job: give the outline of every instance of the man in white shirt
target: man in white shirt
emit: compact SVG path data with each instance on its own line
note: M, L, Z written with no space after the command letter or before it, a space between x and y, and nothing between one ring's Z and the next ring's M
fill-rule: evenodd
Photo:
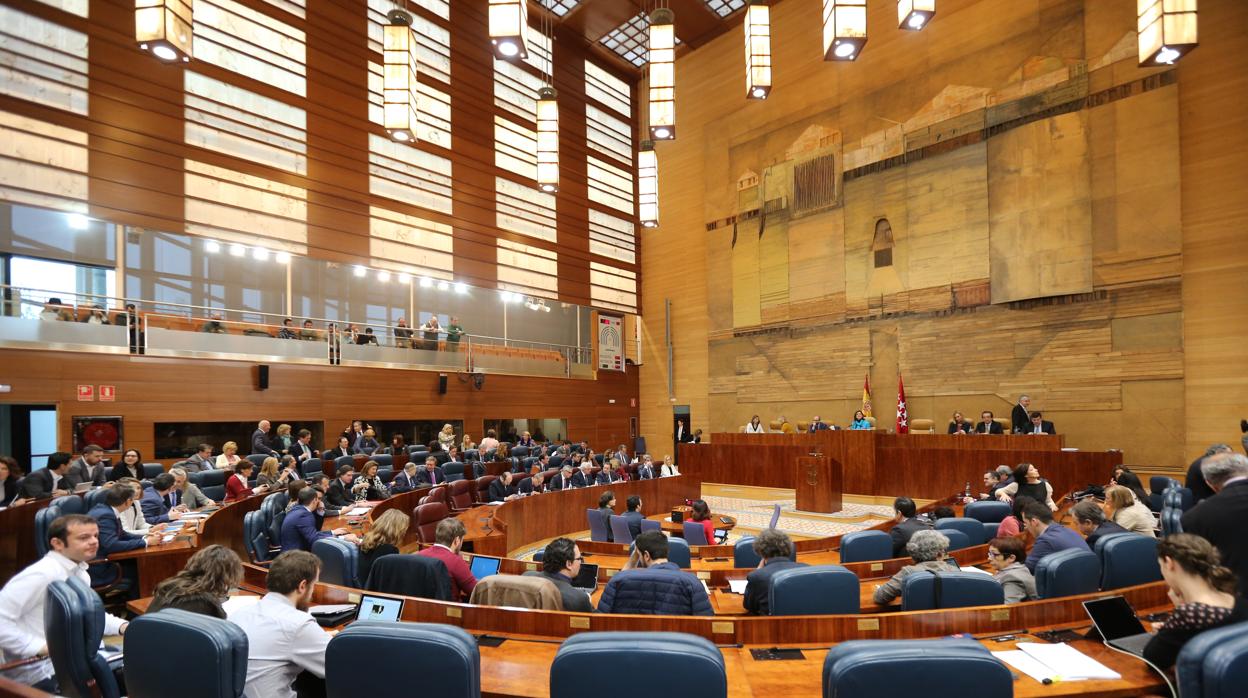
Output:
M316 556L306 551L287 551L278 556L270 566L267 578L268 593L259 602L236 611L228 617L246 633L249 643L247 677L244 698L297 698L292 685L301 672L305 671L322 680L325 674L325 653L330 637L307 611L311 603L314 587L319 578L320 562Z
M6 672L7 677L49 692L57 692L57 686L52 665L48 659L44 623L44 608L47 588L53 581L63 581L72 576L90 586L87 561L95 559L99 546L97 521L88 516L75 514L59 517L49 526L48 539L50 550L43 558L24 569L0 589L0 664L36 657L44 659ZM106 612L104 636L123 634L129 623Z

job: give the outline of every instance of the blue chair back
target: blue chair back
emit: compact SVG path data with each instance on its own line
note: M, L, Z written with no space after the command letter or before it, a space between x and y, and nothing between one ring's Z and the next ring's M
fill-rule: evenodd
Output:
M1014 691L1012 674L1005 664L993 657L989 650L976 641L956 639L933 640L856 640L841 643L830 650L825 659L822 678L824 698L881 695L883 686L889 695L921 695L933 698L944 698L964 695L969 685L977 698L1012 698Z
M476 639L461 628L445 624L371 621L357 621L342 630L330 641L326 650L325 690L327 698L357 698L361 696L380 698L398 698L414 695L412 685L397 680L391 671L359 671L360 667L374 665L380 656L401 656L404 671L420 678L419 695L423 698L480 698L480 655Z
M310 475L323 473L323 462L321 458L310 458L301 464L301 473L306 477Z
M481 460L481 455L478 448L464 450L462 455L466 462L476 462Z
M346 455L335 458L334 465L334 470L336 475L337 470L344 465L353 466L354 464L354 456L350 455Z
M139 616L130 623L125 636L125 680L128 698L163 698L171 694L171 687L176 686L178 698L239 698L243 695L248 663L248 638L239 626L221 619L173 608ZM181 662L168 661L171 646L187 652L195 661Z
M1093 546L1093 551L1097 556L1103 569L1105 565L1104 547L1114 538L1122 536L1139 535L1126 531L1121 531L1103 535L1098 538Z
M892 539L888 532L877 530L863 530L845 534L841 539L840 559L842 563L886 560L892 558Z
M1045 599L1091 593L1098 591L1101 573L1099 561L1094 553L1084 549L1070 548L1047 555L1036 564L1035 575L1038 598Z
M452 461L444 465L443 469L447 482L452 482L458 480L465 479L465 463Z
M417 449L410 452L409 462L415 462L420 465L424 464L425 460L430 454L427 448L419 447Z
M163 465L159 463L143 463L143 479L148 480L152 479L166 471ZM257 466L261 465L257 462Z
M1248 685L1248 621L1204 631L1186 643L1180 652L1176 664L1176 670L1179 695L1185 698L1236 698L1243 695L1244 687Z
M1180 509L1179 510L1184 512L1192 508L1195 503L1193 494L1191 490L1185 487L1173 487L1163 492L1163 506L1167 506Z
M199 487L202 491L204 487L220 486L224 486L227 474L225 470L219 469L214 469L191 473L187 476L191 482Z
M755 568L760 564L761 558L753 549L754 536L740 538L734 545L734 568Z
M250 454L245 457L258 469L262 466L264 461L270 456L267 454Z
M997 500L982 500L967 504L964 510L964 517L974 519L983 523L999 523L1012 513L1011 505Z
M563 460L563 456L559 455L552 455L549 459L548 463L548 467L552 469L558 469L561 467Z
M245 548L253 562L266 562L270 559L269 540L263 514L260 510L245 513L243 524Z
M62 694L76 698L92 698L98 694L103 698L120 698L120 693L111 668L98 651L104 632L104 609L98 595L79 580L71 577L63 581L54 581L48 587L44 610L44 622L47 648Z
M1152 476L1149 480L1149 491L1154 494L1162 494L1168 489L1175 487L1182 487L1183 483L1167 476Z
M984 538L984 528L981 521L967 517L951 517L938 520L935 525L935 529L947 534L949 530L955 530L966 534L970 546L982 545L987 542Z
M379 466L379 468L392 468L393 464L393 456L390 454L374 454L369 456L369 460L376 462Z
M727 680L723 655L708 639L687 634L662 632L584 632L568 638L560 647L550 668L550 698L581 698L591 693L596 698L636 698L639 693L637 684L631 680L603 681L603 667L610 667L611 676L625 677L663 676L662 696L696 696L700 698L725 698L727 694Z
M86 514L85 503L82 497L77 495L67 495L55 498L51 501L50 506L59 508L62 514Z
M641 532L654 531L660 531L663 529L660 521L648 519L643 519L641 523Z
M200 488L202 493L208 498L216 502L221 502L225 497L225 485L216 485L214 486L206 486Z
M782 570L772 576L768 590L768 602L771 616L786 615L857 614L860 608L860 582L857 576L841 565L823 565L808 567L799 567Z
M1166 536L1183 532L1181 521L1182 513L1179 509L1164 507L1161 513L1162 536Z
M53 504L36 512L34 521L35 549L40 559L49 552L48 531L53 521L62 515L61 509Z
M686 540L673 536L669 536L669 549L668 560L682 569L689 569L691 566L691 554L689 544Z
M701 522L689 522L687 521L683 523L683 532L685 541L691 546L696 545L701 546L710 544L705 535L705 528Z
M522 459L529 457L530 450L529 447L523 446L517 446L512 448L510 452L511 456Z
M948 550L953 551L966 548L972 545L971 538L962 530L955 528L945 528L938 531L949 540L949 545ZM982 524L977 524L979 527L982 535Z
M626 518L618 515L612 515L610 518L610 525L614 542L622 544L631 544L634 540Z
M774 504L773 512L768 526L769 529L775 529L778 523L781 513L781 504Z
M1004 604L1003 588L1000 583L988 575L968 572L951 571L940 573L939 594L937 590L936 575L926 572L919 572L906 576L902 583L902 611L994 605Z
M1156 552L1157 548L1157 540L1150 536L1134 534L1110 536L1103 544L1101 540L1096 541L1102 572L1100 588L1105 591L1163 580Z
M607 523L602 513L596 508L587 508L587 520L589 525L591 536L591 541L604 542L608 542L607 527Z
M359 550L357 545L332 537L320 539L314 542L311 550L321 561L320 581L331 584L352 587L362 587L357 578L359 558Z

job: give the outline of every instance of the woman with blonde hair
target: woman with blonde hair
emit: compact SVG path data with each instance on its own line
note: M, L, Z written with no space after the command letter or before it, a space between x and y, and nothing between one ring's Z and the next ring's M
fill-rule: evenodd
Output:
M440 446L443 451L449 451L451 446L455 444L455 437L453 425L447 422L442 428L437 437Z
M1120 485L1110 486L1105 491L1105 503L1104 508L1107 519L1111 520L1129 531L1155 537L1155 520L1150 510L1142 503L1138 501L1130 489Z
M292 427L288 424L280 424L275 431L275 435L272 442L273 449L283 455L287 455L294 440L291 434Z
M660 475L664 477L675 475L679 475L680 473L671 455L665 455L660 470Z
M361 542L358 569L359 580L366 584L373 564L377 559L386 555L399 554L403 540L409 528L411 519L407 513L397 509L388 509L376 520Z
M274 487L279 484L279 460L275 457L270 456L264 459L261 465L259 474L257 476L257 485Z
M241 458L237 455L238 449L238 444L234 441L227 441L222 447L222 453L217 456L215 464L217 468L228 471L232 471Z
M211 545L198 551L191 557L182 571L158 584L148 613L167 608L175 608L223 619L227 617L222 605L233 589L237 588L243 577L242 562L234 551L222 545Z
M460 448L461 452L465 452L474 448L476 448L476 444L472 440L468 433L464 433L461 441Z
M1221 563L1219 551L1207 540L1197 535L1178 533L1166 537L1157 544L1158 562L1175 610L1145 646L1143 657L1155 666L1165 670L1173 666L1185 643L1205 630L1248 620L1248 602L1236 595L1237 583L1235 574Z

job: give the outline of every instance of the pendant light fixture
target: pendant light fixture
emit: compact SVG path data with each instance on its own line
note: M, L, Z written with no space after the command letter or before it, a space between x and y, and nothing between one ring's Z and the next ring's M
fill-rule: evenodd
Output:
M675 77L674 54L675 46L674 13L666 7L660 7L651 13L648 31L649 105L650 136L654 140L670 140L675 138Z
M412 30L412 15L403 8L394 8L387 15L389 22L383 29L383 58L384 62L383 85L383 125L390 137L397 141L411 143L417 141L418 102L416 42Z
M935 13L936 0L897 0L899 29L910 31L920 31L929 24Z
M639 218L642 226L646 228L654 228L659 226L658 179L658 171L657 156L654 142L650 140L644 140L641 144L638 154L638 192Z
M1198 45L1197 20L1197 0L1137 0L1137 22L1139 66L1144 67L1171 65Z
M833 61L851 61L856 60L867 40L867 15L866 0L823 0L823 40L824 60Z
M189 62L192 56L193 24L193 0L135 0L135 36L140 48L151 53L163 62Z
M747 88L747 99L766 99L772 87L772 60L770 36L770 10L767 0L749 0L744 21Z
M550 193L558 192L560 179L559 164L559 127L557 93L553 86L553 60L554 56L553 25L543 16L543 32L551 49L549 71L543 75L546 84L538 91L536 109L537 140L536 145L537 169L537 180L540 191Z
M491 40L496 56L505 60L514 60L527 58L528 13L527 0L489 0L488 13L488 27Z

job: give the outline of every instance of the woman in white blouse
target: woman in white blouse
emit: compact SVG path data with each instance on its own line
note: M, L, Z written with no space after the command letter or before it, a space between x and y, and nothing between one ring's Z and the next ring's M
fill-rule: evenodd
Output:
M765 433L765 430L758 415L754 415L746 426L745 433Z
M1155 519L1147 506L1138 501L1134 493L1129 489L1120 485L1116 485L1105 489L1105 509L1106 517L1129 531L1155 537Z
M233 441L226 441L222 448L222 453L217 456L215 464L218 469L233 471L235 465L241 458L237 455L238 447L237 443Z
M450 423L444 425L444 426L438 435L438 441L443 451L449 451L451 446L455 444L455 439L454 428Z
M162 530L167 526L163 523L153 526L146 521L140 505L143 489L141 484L138 480L126 477L119 480L116 486L123 487L130 486L135 493L129 508L119 513L118 517L124 531L132 535L141 536L146 536Z
M672 455L665 455L663 465L662 463L660 474L663 476L680 475L678 467L674 464Z

